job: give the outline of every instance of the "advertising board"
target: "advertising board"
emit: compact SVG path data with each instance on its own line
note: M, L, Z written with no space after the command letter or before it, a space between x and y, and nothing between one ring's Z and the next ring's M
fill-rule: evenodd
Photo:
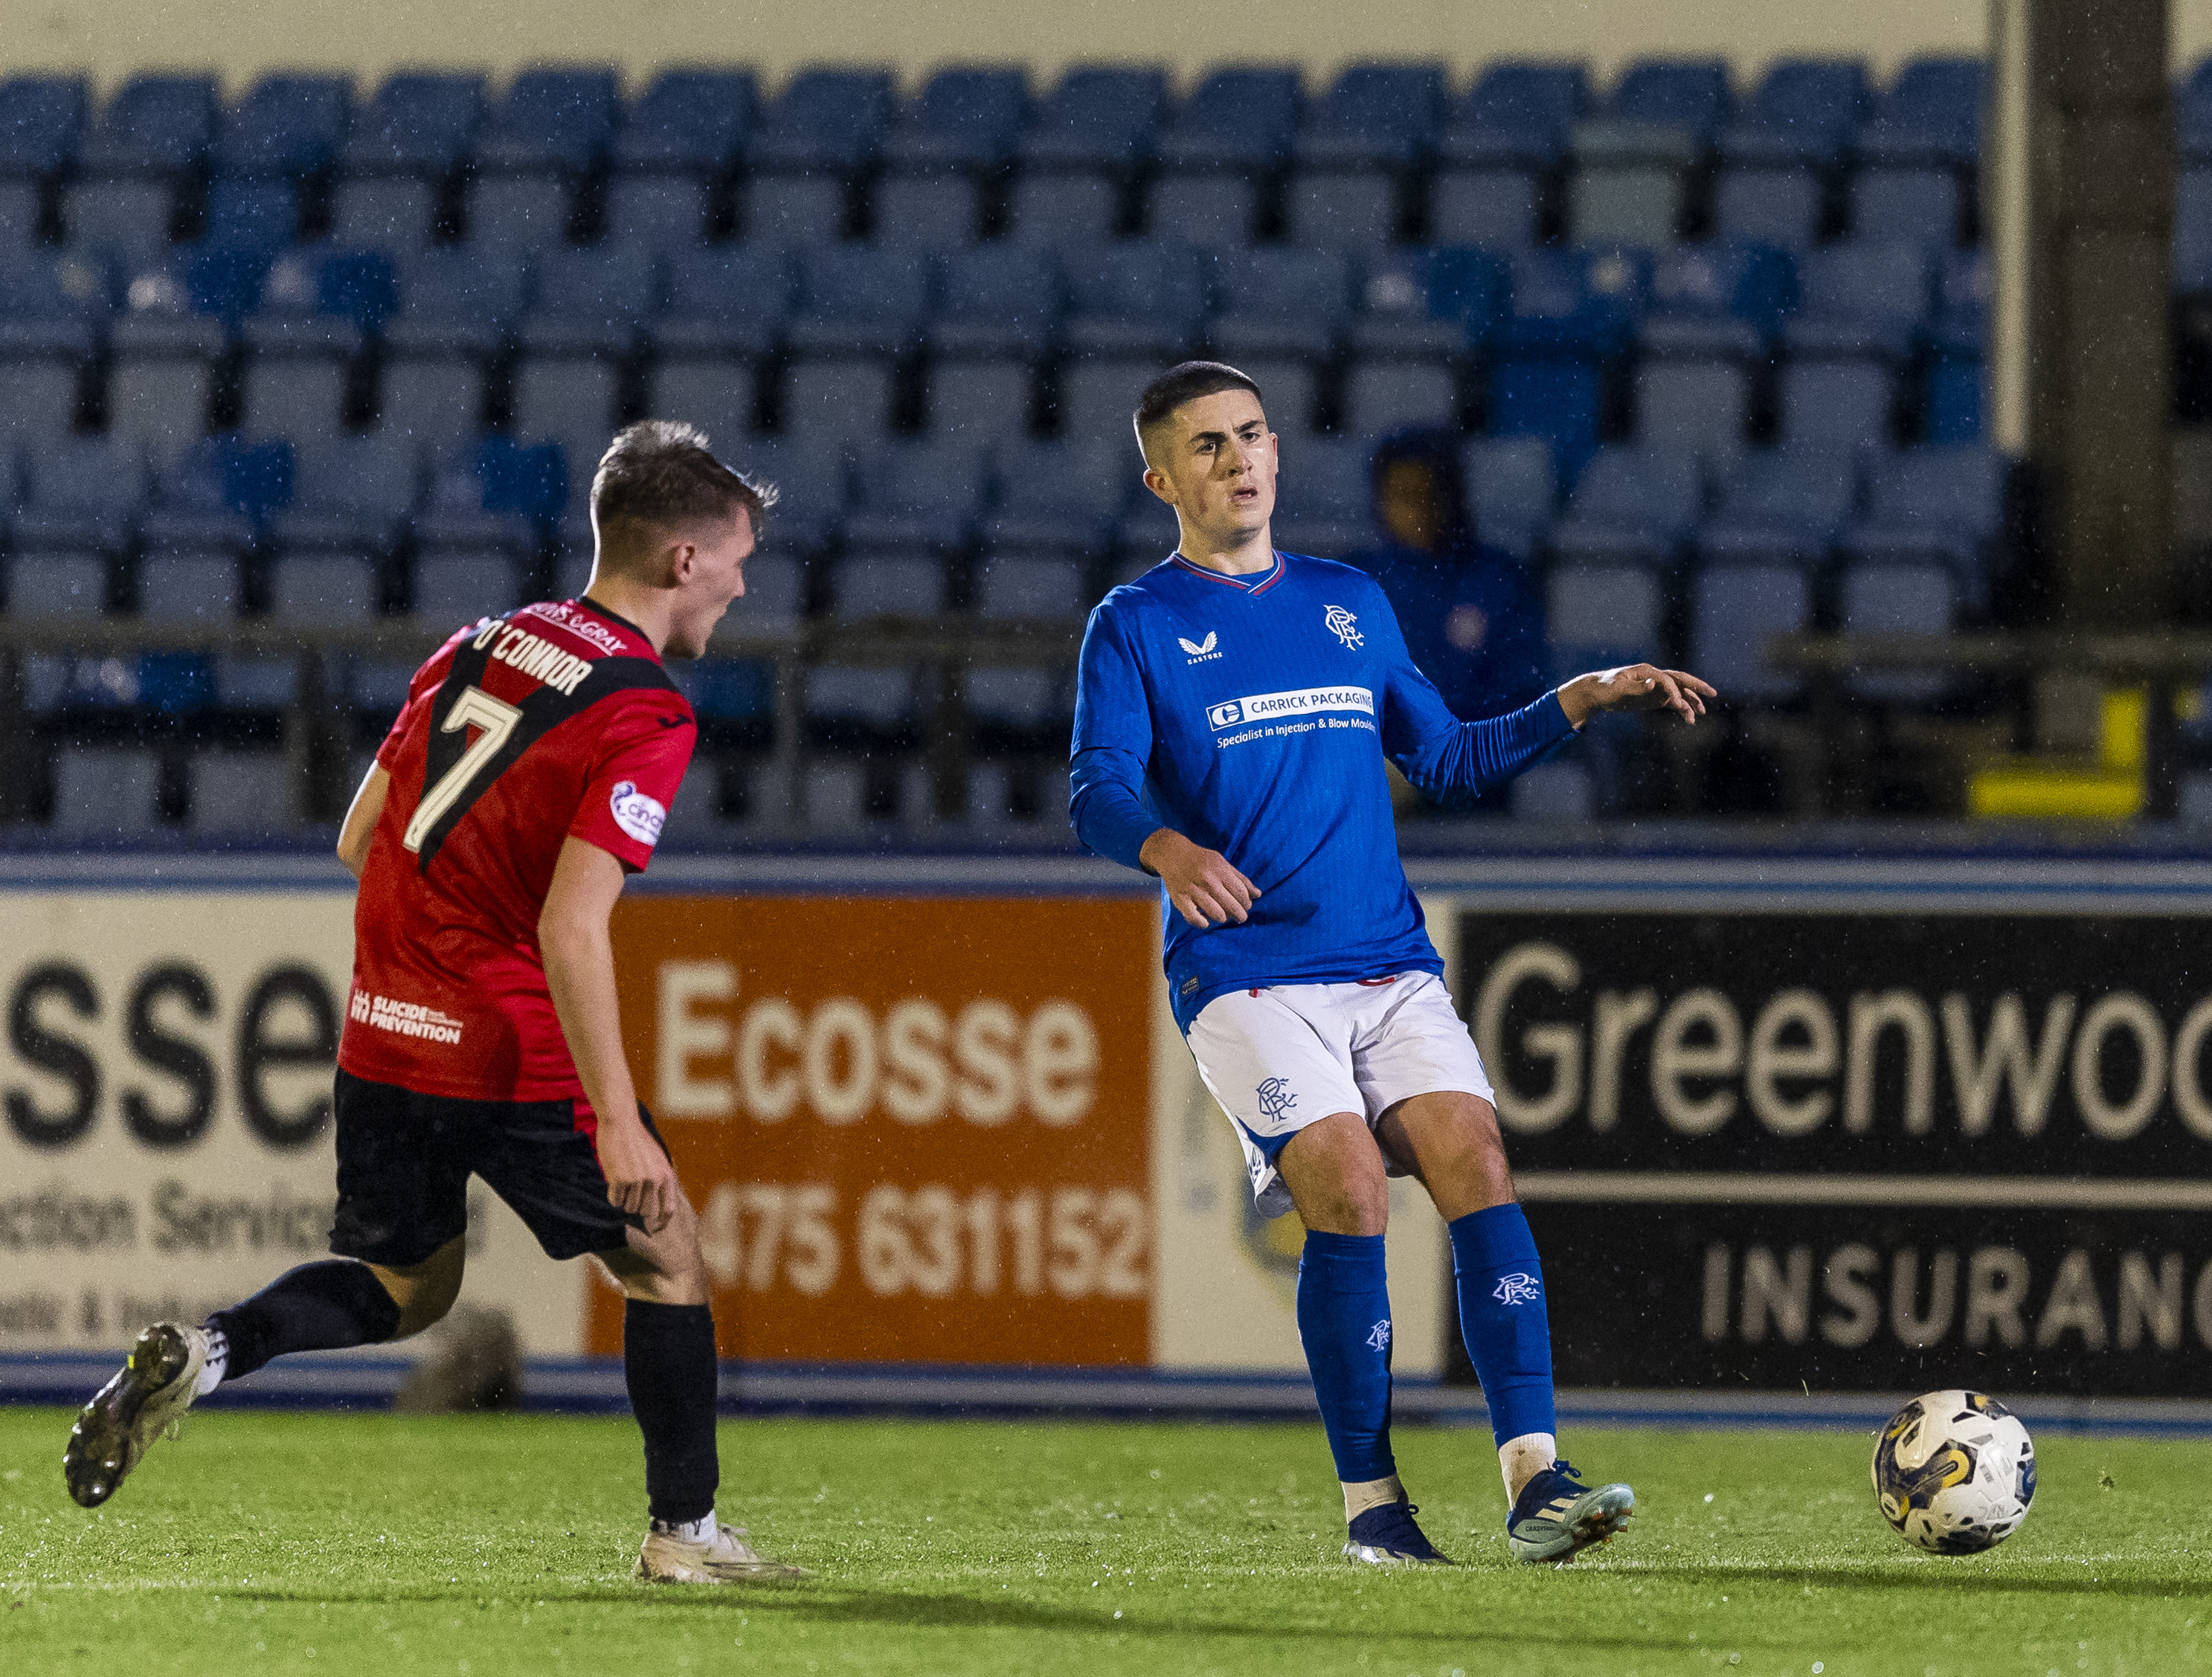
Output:
M1958 1384L2017 1391L2201 1395L2212 1364L2212 966L2203 921L2193 915L2033 912L2019 913L1467 911L1459 919L1459 995L1498 1089L1501 1121L1546 1260L1561 1383L1899 1389Z

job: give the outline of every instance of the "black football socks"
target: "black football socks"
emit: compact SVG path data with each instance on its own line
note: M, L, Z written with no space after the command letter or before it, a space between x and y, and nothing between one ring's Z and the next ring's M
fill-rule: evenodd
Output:
M401 1325L401 1309L368 1265L353 1260L337 1259L298 1266L244 1302L210 1316L204 1326L216 1338L225 1364L220 1378L227 1382L257 1370L276 1357L293 1352L337 1349L389 1340Z
M718 1375L712 1311L707 1305L671 1305L632 1299L626 1302L624 1322L624 1375L629 1400L643 1437L649 1512L657 1528L692 1527L712 1515L720 1478L714 1419Z

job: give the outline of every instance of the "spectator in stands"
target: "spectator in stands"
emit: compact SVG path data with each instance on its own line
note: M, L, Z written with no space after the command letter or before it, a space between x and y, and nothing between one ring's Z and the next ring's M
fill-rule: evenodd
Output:
M1458 435L1444 428L1423 427L1395 431L1378 445L1371 463L1371 501L1379 545L1352 558L1376 578L1396 612L1414 663L1432 680L1452 710L1464 719L1505 714L1540 696L1546 688L1546 640L1540 598L1526 571L1509 553L1480 544L1468 507L1461 472Z

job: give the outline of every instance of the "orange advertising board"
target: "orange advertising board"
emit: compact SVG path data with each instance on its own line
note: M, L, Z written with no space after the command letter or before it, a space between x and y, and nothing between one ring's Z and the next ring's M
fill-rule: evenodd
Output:
M637 1080L701 1217L721 1356L760 1359L1130 1364L1149 1358L1152 1279L1149 1101L1157 909L1142 900L644 896L622 902L613 923L626 1042ZM604 1286L592 1288L587 1343L596 1355L620 1351L621 1298Z

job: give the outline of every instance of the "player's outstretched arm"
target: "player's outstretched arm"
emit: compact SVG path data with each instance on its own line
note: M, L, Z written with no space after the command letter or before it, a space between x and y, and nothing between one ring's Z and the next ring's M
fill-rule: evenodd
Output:
M1590 714L1601 710L1673 710L1691 726L1705 713L1705 701L1718 696L1714 687L1693 675L1644 663L1581 675L1558 689L1559 704L1571 724L1579 729Z
M345 817L337 848L337 856L356 879L361 878L376 826L385 806L389 786L389 773L380 764L373 764L358 789Z
M648 1233L659 1233L673 1215L680 1194L672 1161L644 1127L622 1042L610 922L626 875L615 856L573 835L563 842L538 923L538 939L556 1015L598 1123L597 1150L611 1205L642 1218Z
M1218 852L1202 847L1170 829L1160 827L1146 840L1139 854L1141 866L1162 879L1171 902L1190 925L1201 929L1218 923L1243 922L1261 890Z

